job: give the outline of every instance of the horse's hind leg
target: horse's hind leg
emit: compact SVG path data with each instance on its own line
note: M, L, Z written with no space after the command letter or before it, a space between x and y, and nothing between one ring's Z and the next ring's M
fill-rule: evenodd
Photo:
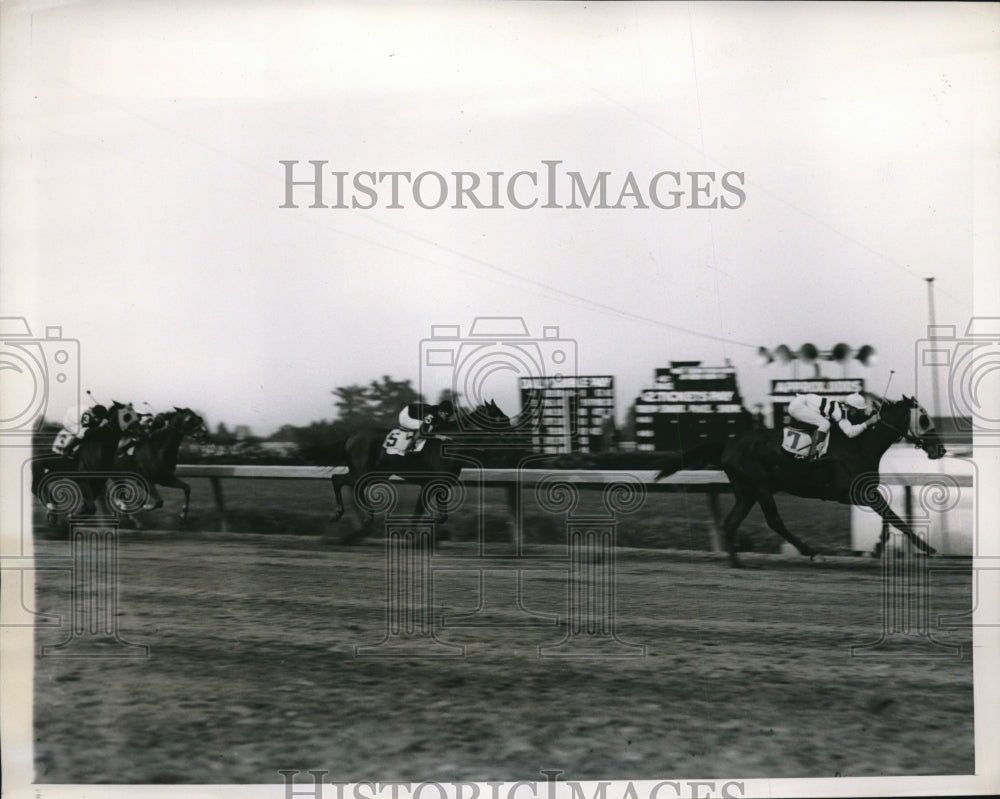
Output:
M723 522L723 527L725 535L725 544L731 566L739 568L741 564L736 554L736 533L740 525L755 504L755 500L750 494L736 490L736 503Z
M764 513L766 522L771 529L791 544L803 555L814 559L819 553L788 530L780 516L772 494L761 490L758 494L757 499Z
M876 558L884 556L886 544L888 540L890 532L890 525L884 518L882 521L880 536L873 549L872 554Z
M181 489L184 493L184 504L180 516L180 521L185 521L189 510L190 492L190 485L182 481L174 475L169 475L159 480L158 483L163 486Z
M335 512L331 516L330 521L334 522L338 521L343 517L345 510L344 503L342 497L342 487L346 481L343 475L337 474L331 475L331 485L334 493L336 504Z
M437 513L434 504L428 502L428 486L422 485L419 489L413 515L419 519L429 517L435 524L435 538L439 541L447 540L451 537L447 529L443 526L449 517L445 503Z

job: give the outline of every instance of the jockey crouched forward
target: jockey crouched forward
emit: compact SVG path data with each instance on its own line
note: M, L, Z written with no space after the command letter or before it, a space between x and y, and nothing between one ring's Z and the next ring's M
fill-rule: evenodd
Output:
M156 414L135 412L131 402L126 407L125 425L123 434L116 451L116 455L133 455L137 444L152 437L156 433L167 428L169 419L168 414L162 413ZM133 418L135 422L130 422Z
M414 433L407 448L407 453L413 450L419 439L429 437L439 429L448 427L454 419L455 413L453 404L446 399L436 406L421 402L410 403L400 411L398 418L398 424L401 429Z
M818 429L813 438L806 460L813 460L821 443L827 436L832 422L836 422L847 437L854 438L877 422L878 416L869 411L865 400L859 393L853 393L841 401L814 394L799 394L792 400L787 409L790 416L800 421L813 425Z
M53 452L67 458L75 458L83 437L89 429L96 429L109 422L109 412L105 406L98 404L93 406L82 408L78 406L69 409L63 418L63 427L57 435L52 447Z

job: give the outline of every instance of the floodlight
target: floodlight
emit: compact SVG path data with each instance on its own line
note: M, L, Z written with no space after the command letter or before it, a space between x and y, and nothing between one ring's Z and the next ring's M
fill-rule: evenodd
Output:
M856 359L865 366L872 366L877 360L877 354L875 349L869 345L864 345L857 351Z

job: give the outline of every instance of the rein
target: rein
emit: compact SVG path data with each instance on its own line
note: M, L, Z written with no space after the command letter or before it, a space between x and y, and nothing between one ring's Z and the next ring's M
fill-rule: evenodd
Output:
M923 440L917 436L908 428L905 431L898 428L886 421L879 415L878 423L885 426L897 435L898 439L904 439L910 443L914 444L915 448L923 448L924 444Z

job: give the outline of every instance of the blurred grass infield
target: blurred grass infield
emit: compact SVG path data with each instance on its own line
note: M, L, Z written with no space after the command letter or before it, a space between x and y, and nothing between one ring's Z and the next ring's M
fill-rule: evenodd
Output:
M324 536L335 540L360 525L349 487L343 491L347 511L339 522L329 521L335 504L329 481L316 479L221 479L229 532L243 533ZM698 492L648 493L642 506L633 513L617 515L617 539L619 546L711 551L711 516L706 495ZM850 507L780 494L775 498L786 525L810 544L834 550L850 547ZM445 525L452 541L477 541L481 533L488 542L507 542L510 536L504 489L468 489L463 506L453 512ZM143 527L150 530L204 532L222 529L208 478L190 478L191 502L187 522L178 519L184 497L180 490L160 487L165 507L139 516ZM557 544L566 542L566 513L552 513L539 506L531 489L524 489L520 496L525 544ZM760 509L756 506L739 529L752 549L759 552L779 552L783 541L767 527ZM47 524L40 505L34 502L35 534L45 538L57 538L66 533ZM401 484L396 515L409 515L417 498L417 487ZM582 491L576 515L602 510L600 491ZM728 513L734 501L731 493L723 491L719 496L722 515ZM380 523L376 523L370 538L379 538ZM123 530L131 527L130 521L122 520Z

